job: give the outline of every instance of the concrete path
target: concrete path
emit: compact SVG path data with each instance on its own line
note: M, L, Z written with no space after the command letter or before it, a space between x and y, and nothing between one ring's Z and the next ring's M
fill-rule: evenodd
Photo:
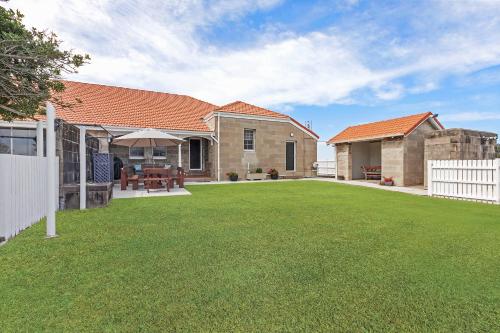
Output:
M130 185L127 189L123 191L120 189L120 185L114 185L113 190L113 199L130 198L147 197L170 196L191 195L191 193L185 189L176 187L172 189L168 192L164 189L152 190L148 193L144 188L144 187L141 183L138 190L132 190Z
M423 196L427 196L427 190L424 189L423 186L412 186L408 187L394 186L382 186L376 182L356 180L346 181L337 180L333 178L316 177L314 178L308 178L303 180L316 180L320 181L337 183L358 186L368 187L373 188L390 191L400 192L410 194Z
M380 186L377 181L364 181L360 180L342 181L333 178L317 177L312 178L295 179L265 180L250 181L244 180L239 180L235 182L231 181L226 181L190 182L186 182L185 185L206 185L229 184L253 184L265 182L278 182L301 181L319 181L336 183L373 188L383 190L399 192L416 195L427 196L427 191L421 186L402 187L398 186ZM168 192L164 190L151 190L149 194L140 183L139 190L133 191L129 185L128 190L122 191L120 189L120 185L115 185L113 189L113 198L129 198L146 197L167 196L190 195L192 194L184 188L175 188Z
M226 184L248 184L266 182L273 182L280 181L278 182L289 181L306 181L315 180L320 181L338 183L359 186L374 188L384 190L406 193L415 195L426 196L428 192L421 186L402 187L398 186L383 186L379 185L377 181L363 181L359 180L347 181L340 181L333 178L319 177L314 177L312 178L295 179L265 180L251 181L243 180L239 180L235 182L229 181L224 181L216 182L218 181L198 182L188 182L184 185L203 185Z

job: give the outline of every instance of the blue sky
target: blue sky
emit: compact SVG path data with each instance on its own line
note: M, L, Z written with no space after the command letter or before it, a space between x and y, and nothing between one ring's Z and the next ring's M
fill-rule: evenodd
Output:
M472 0L375 1L349 0L332 1L238 0L230 1L174 0L170 1L94 0L11 0L6 6L19 9L26 15L25 24L55 31L64 42L64 47L91 54L92 62L69 79L185 94L220 105L236 100L241 100L290 114L301 122L312 121L313 128L324 141L349 125L428 111L436 112L446 127L461 127L500 132L500 1Z

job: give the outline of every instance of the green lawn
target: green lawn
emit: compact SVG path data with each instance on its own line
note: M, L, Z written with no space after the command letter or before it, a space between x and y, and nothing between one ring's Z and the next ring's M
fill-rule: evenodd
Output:
M500 206L413 196L385 191L314 181L191 186L192 196L114 200L108 208L79 211L66 211L58 214L58 239L44 240L44 222L32 227L0 248L0 331L117 331L189 331L254 331L258 332L285 331L441 331L500 332Z

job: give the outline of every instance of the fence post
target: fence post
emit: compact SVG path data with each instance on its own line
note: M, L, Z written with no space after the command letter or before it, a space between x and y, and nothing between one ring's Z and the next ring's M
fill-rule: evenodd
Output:
M79 176L80 182L80 210L86 209L86 175L87 177L86 168L86 142L85 138L86 134L86 128L82 125L79 129L79 162L80 160L79 168L80 178Z
M55 169L56 165L55 150L55 130L54 126L55 118L55 110L53 106L50 102L47 102L46 108L47 126L47 143L46 151L47 155L47 217L46 234L47 238L56 237L55 204L56 189L55 188L55 178L56 174Z
M427 184L428 196L432 196L433 195L433 191L432 172L432 160L428 160L427 163Z
M44 149L43 130L43 122L38 120L36 130L37 156L42 157L44 156Z
M498 158L494 160L494 165L495 169L494 172L494 176L496 187L496 203L499 204L500 204L500 158L499 160Z

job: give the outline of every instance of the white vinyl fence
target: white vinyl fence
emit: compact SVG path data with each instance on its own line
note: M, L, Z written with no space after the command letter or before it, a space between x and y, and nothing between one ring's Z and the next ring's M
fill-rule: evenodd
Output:
M47 205L47 157L0 154L0 237L6 240L14 236L23 230L39 221L46 215ZM58 163L56 158L56 182L54 185L56 188L56 204L58 201Z
M320 176L335 176L336 172L336 161L317 161L317 175Z
M428 194L431 196L437 196L467 200L472 200L500 204L500 159L494 160L436 160L428 161Z

